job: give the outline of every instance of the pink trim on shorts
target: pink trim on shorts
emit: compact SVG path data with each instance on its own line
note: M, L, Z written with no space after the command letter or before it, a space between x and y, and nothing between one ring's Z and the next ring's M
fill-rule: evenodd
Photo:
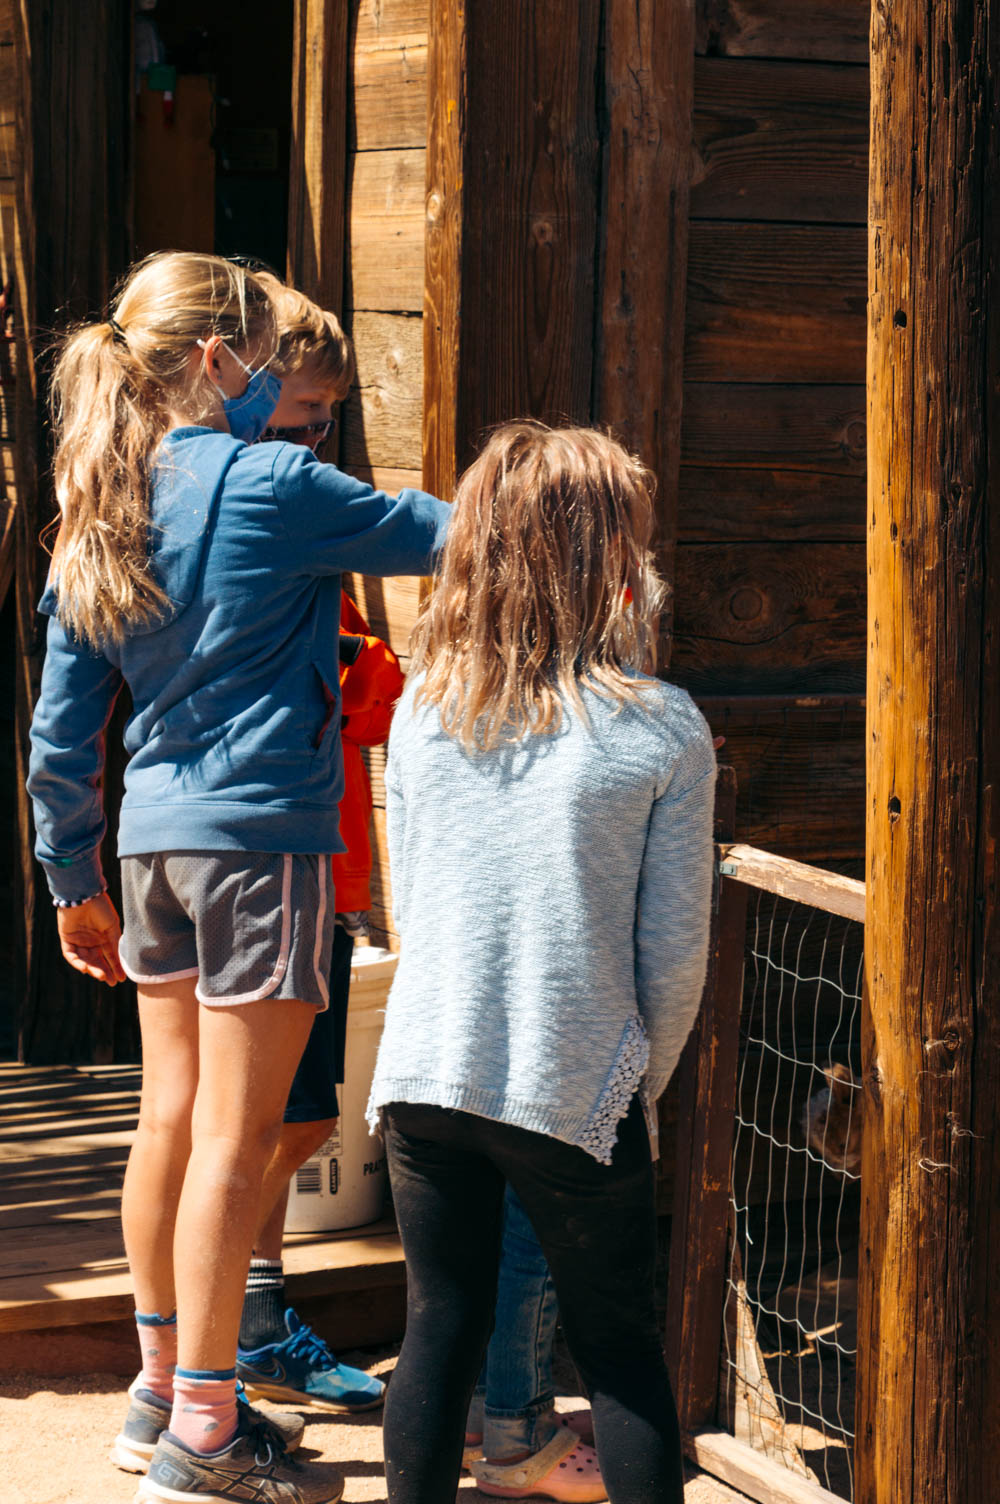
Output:
M168 973L156 975L145 975L132 970L119 949L119 958L127 977L138 985L155 985L173 981L190 979L199 976L199 967L190 968Z
M262 999L275 991L283 978L287 966L291 937L291 892L293 857L286 852L283 856L283 875L281 905L282 911L281 943L275 968L267 982L258 990L242 994L218 997L203 995L200 986L195 989L196 999L205 1006L232 1006Z
M318 861L319 875L319 905L316 923L316 932L313 956L314 973L323 1007L316 1010L325 1012L329 1005L329 994L328 979L321 973L320 960L328 901L327 894L327 882L329 858L321 854Z

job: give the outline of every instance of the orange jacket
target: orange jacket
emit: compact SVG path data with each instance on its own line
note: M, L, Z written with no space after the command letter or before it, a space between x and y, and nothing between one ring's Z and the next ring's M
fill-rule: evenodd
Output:
M393 709L403 687L403 675L396 656L387 643L372 635L364 617L350 597L341 592L341 635L362 641L352 662L340 661L340 685L342 701L341 727L346 791L339 807L341 837L348 850L331 858L337 912L368 910L371 906L370 879L372 863L370 832L372 799L369 779L361 751L362 746L378 746L388 739Z

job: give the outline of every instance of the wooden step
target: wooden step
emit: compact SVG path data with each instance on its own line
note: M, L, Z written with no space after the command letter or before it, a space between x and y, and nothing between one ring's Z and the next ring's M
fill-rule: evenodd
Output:
M0 1335L78 1326L94 1327L131 1319L134 1307L119 1218L120 1187L137 1117L140 1072L137 1067L23 1067L2 1065L0 1077ZM372 1340L383 1340L385 1326L399 1326L400 1294L405 1282L402 1251L393 1218L388 1217L366 1227L334 1232L289 1234L285 1243L288 1298L294 1303L327 1301L352 1310L352 1341L364 1340L362 1308L380 1304L379 1290L385 1292L383 1316L374 1311Z

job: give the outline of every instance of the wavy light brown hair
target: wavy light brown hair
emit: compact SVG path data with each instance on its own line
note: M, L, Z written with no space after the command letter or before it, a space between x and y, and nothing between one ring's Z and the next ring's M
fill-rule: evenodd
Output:
M654 665L658 614L667 595L650 553L654 522L650 473L607 434L584 428L554 428L523 420L499 428L461 480L436 582L414 628L410 674L422 676L417 701L439 705L443 730L469 747L486 749L536 733L553 733L560 725L564 699L583 715L582 685L621 703L639 700L645 682L635 674Z
M292 375L308 363L319 385L335 392L337 401L343 401L347 396L355 370L353 349L335 314L323 308L267 270L256 274L273 302L278 326L278 349L273 363L276 371L283 376Z
M220 257L199 253L160 252L144 260L130 272L108 321L78 327L67 334L54 374L51 402L56 442L54 465L56 495L62 516L54 562L58 573L59 617L79 638L95 646L120 641L126 634L155 620L167 600L148 564L147 537L150 523L149 498L153 457L168 427L170 407L189 413L192 424L201 421L218 398L202 367L192 382L188 362L196 341L217 334L243 359L252 348L266 360L273 354L277 339L274 312L266 291L253 273Z

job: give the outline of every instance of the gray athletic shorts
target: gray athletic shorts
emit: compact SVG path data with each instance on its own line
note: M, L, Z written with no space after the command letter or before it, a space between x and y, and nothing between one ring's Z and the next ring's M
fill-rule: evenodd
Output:
M236 1005L266 998L304 1000L326 1010L335 916L328 856L230 851L189 850L122 857L123 933L120 952L125 973L138 984L154 984L197 977L196 997L205 1005Z

